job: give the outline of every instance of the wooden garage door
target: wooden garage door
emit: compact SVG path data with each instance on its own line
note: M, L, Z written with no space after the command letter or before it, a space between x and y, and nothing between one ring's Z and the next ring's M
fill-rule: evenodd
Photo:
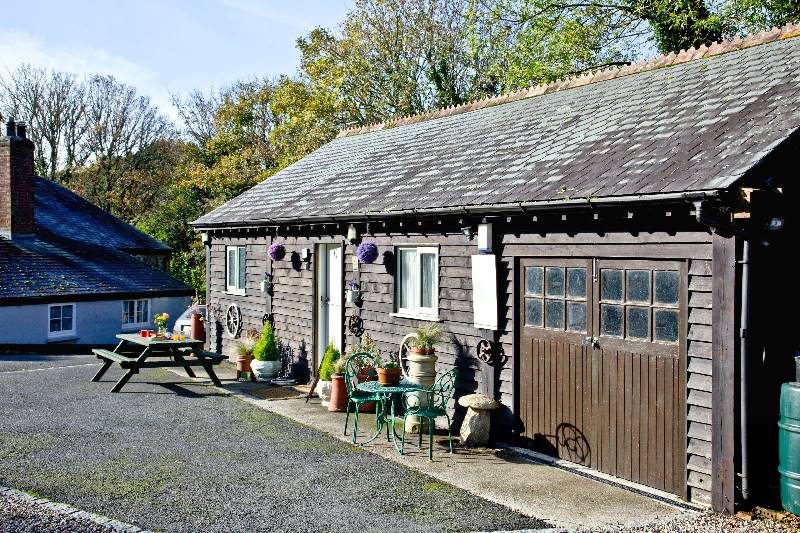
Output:
M685 377L685 341L686 275L684 262L584 259L546 259L522 259L519 292L520 325L519 408L522 441L534 449L622 478L681 495L685 495Z

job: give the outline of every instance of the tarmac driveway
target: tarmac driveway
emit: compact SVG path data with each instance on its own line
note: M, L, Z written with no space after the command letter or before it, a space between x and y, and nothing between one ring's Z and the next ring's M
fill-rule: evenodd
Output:
M102 383L89 382L99 366L88 356L0 356L0 485L26 490L148 529L166 531L442 531L514 529L547 527L546 522L529 518L333 438L321 432L226 395L209 385L180 381L180 377L164 370L144 370L117 395L109 392L117 373L110 371Z

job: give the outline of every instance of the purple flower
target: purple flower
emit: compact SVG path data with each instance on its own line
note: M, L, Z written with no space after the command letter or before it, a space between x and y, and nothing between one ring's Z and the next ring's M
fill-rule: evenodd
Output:
M374 243L370 242L362 242L358 247L356 251L356 256L361 263L373 263L378 257L378 248Z
M273 261L278 261L282 260L285 256L286 252L284 245L279 243L275 243L270 246L268 250L268 254Z

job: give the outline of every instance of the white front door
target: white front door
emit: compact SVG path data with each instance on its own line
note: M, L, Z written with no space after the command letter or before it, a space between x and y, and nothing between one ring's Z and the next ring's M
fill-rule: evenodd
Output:
M337 349L341 351L342 345L343 269L343 249L341 244L321 244L318 249L317 258L317 291L318 295L317 312L317 345L316 349L317 359L317 368L328 345L331 341Z

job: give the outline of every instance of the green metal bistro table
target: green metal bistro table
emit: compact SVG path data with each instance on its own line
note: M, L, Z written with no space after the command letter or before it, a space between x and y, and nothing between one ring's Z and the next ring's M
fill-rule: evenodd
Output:
M99 381L113 363L117 363L127 371L113 387L111 392L119 392L129 380L143 368L158 368L183 367L190 377L196 377L191 367L202 367L216 387L222 385L213 370L213 365L219 363L224 357L209 353L202 350L203 341L190 338L183 340L177 340L153 337L143 337L138 334L119 334L115 337L121 341L113 351L102 349L92 349L94 354L103 361L103 365L92 379L93 383Z
M356 388L361 391L378 395L382 400L376 408L379 409L376 414L377 422L376 433L369 439L361 443L364 445L376 439L382 432L385 426L387 429L387 433L391 433L391 440L396 450L400 453L400 448L397 443L397 436L395 432L395 397L407 392L422 391L427 390L414 383L402 382L395 386L387 386L381 385L379 381L367 381L358 384ZM386 406L387 402L390 404L390 422L387 418Z

